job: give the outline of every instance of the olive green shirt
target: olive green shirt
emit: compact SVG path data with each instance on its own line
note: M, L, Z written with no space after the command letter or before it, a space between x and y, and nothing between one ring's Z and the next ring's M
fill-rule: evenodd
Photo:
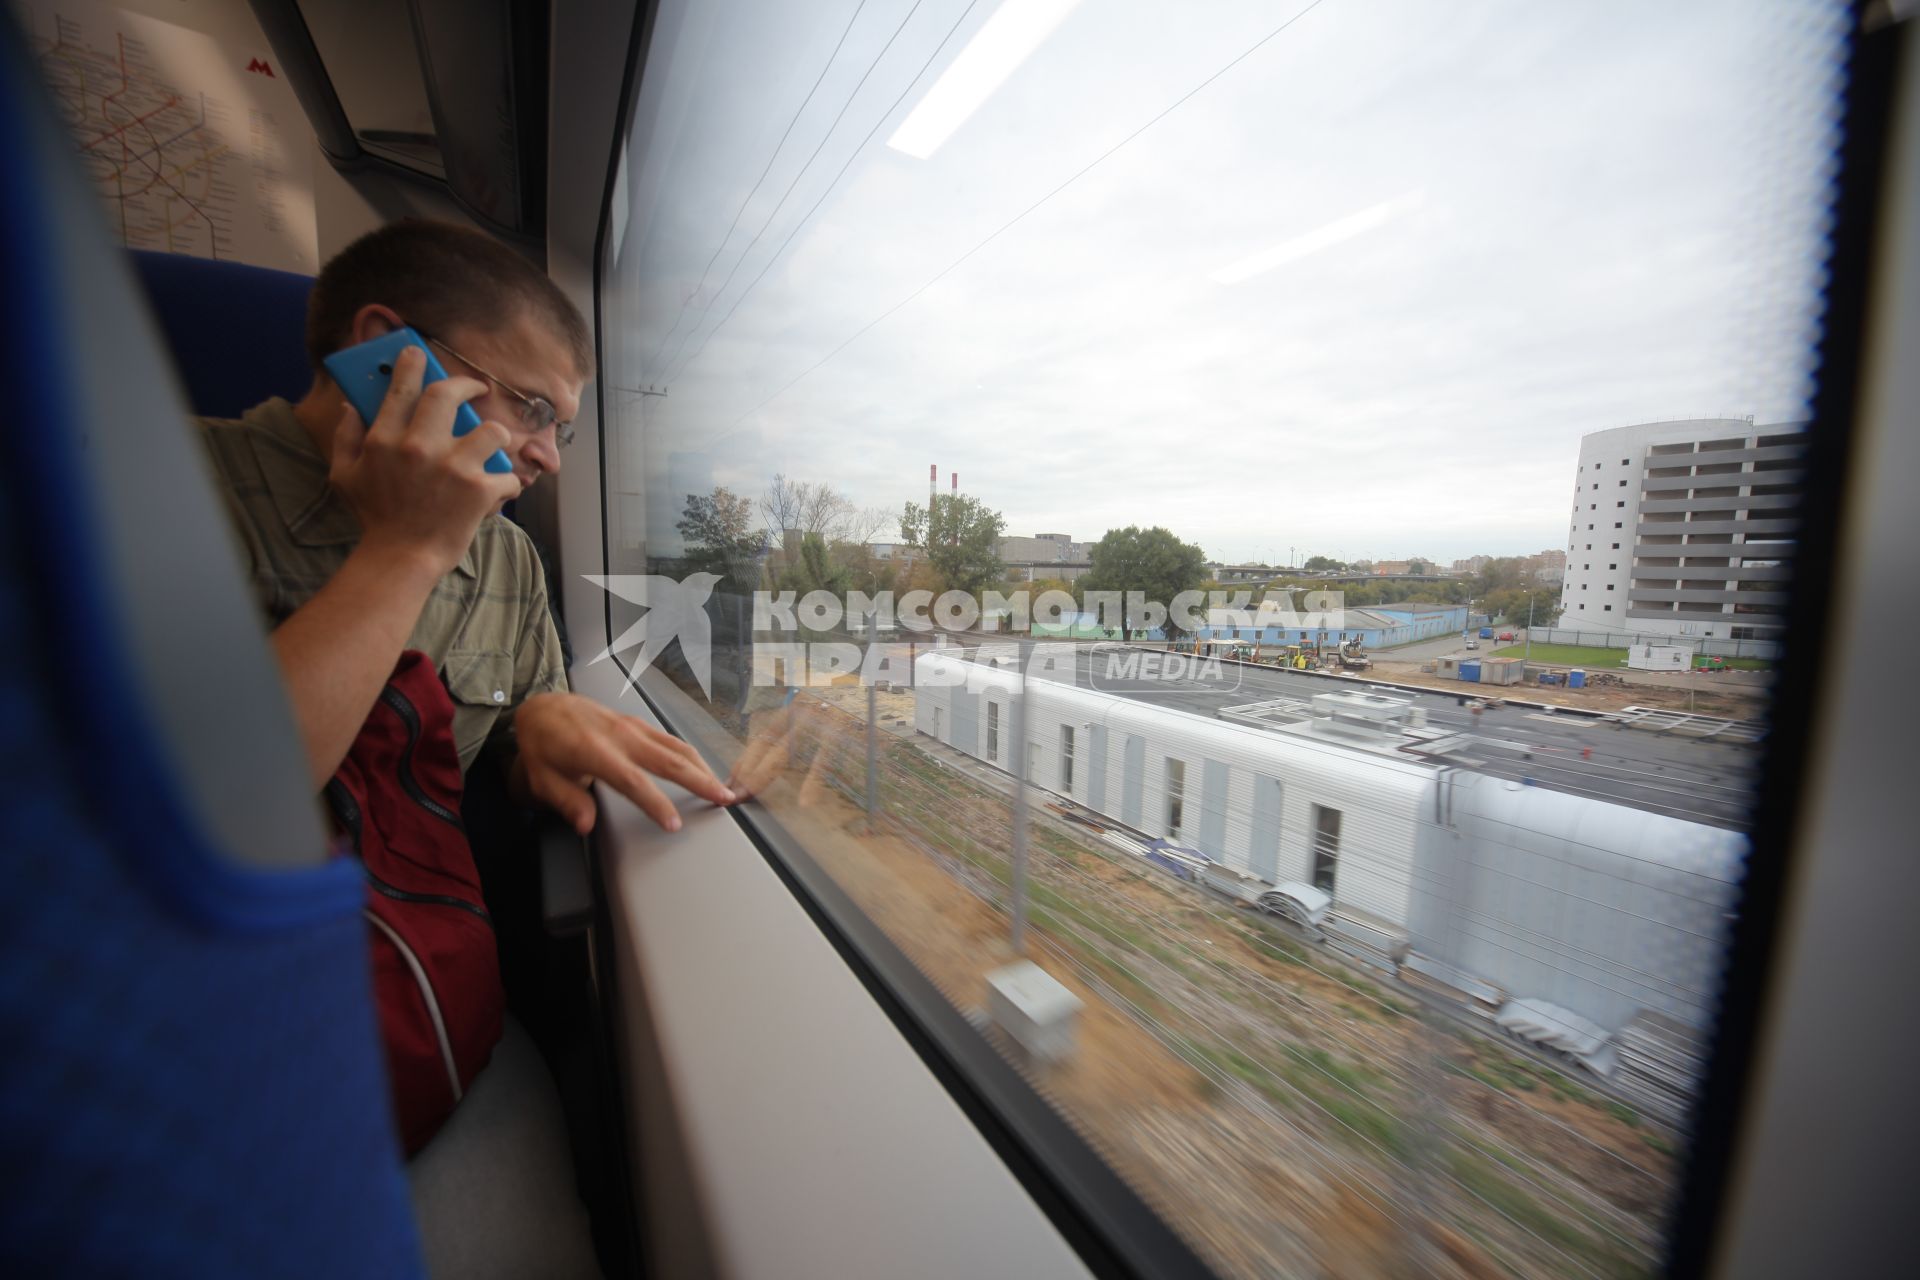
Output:
M533 694L568 688L561 648L550 612L545 579L532 542L524 531L500 515L484 518L462 560L434 586L406 646L427 653L437 665L454 702L454 739L464 771L494 732L510 730L512 710ZM361 537L358 521L328 483L328 465L284 399L275 398L253 408L239 420L201 419L202 433L238 532L243 559L257 597L271 625L276 627L322 588L339 570Z

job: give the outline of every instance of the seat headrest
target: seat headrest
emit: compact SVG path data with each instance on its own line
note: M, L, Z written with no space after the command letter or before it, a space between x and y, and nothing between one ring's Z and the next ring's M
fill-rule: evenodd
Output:
M276 395L297 402L314 378L301 341L312 278L278 270L137 249L130 254L195 414L229 419Z

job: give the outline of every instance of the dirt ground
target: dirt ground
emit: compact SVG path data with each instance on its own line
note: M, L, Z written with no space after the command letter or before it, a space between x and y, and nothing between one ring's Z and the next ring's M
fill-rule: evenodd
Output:
M1478 686L1420 671L1420 664L1375 657L1369 676L1392 683L1414 685L1455 694L1480 692L1496 696L1599 711L1618 711L1634 705L1739 720L1759 720L1765 717L1771 684L1770 673L1731 671L1705 675L1629 671L1605 674L1619 677L1623 684L1590 685L1577 691L1563 686L1517 685L1498 687Z
M1076 1052L1062 1065L1023 1068L1042 1093L1224 1276L1627 1275L1649 1272L1673 1193L1673 1135L1566 1078L1432 1013L1314 946L1275 944L1265 925L1110 848L1084 825L1039 808L1033 818L1031 958L1083 1001ZM914 742L910 693L877 694L885 817L876 831L852 798L864 789L864 689L815 690L817 736L763 800L958 1009L984 1012L988 974L1014 960L1003 880L1008 811L990 770Z

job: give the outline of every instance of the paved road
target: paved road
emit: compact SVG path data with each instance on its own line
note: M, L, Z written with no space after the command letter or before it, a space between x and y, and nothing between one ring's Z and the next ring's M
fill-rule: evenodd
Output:
M1493 640L1479 640L1479 650L1470 651L1465 648L1465 638L1457 634L1392 648L1371 650L1368 654L1377 659L1393 661L1421 662L1444 656L1479 656L1489 654L1503 643ZM1477 640L1477 627L1473 633Z
M1050 678L1212 718L1223 708L1278 698L1309 700L1316 694L1343 689L1369 689L1425 707L1429 726L1467 735L1470 741L1454 761L1483 772L1733 829L1747 830L1760 748L1752 744L1669 737L1579 715L1550 714L1522 707L1501 707L1476 714L1465 705L1475 694L1419 693L1357 679L1220 663L1219 678L1125 678L1112 674L1107 654L1129 650L1082 644L1073 648L1071 668L1061 661ZM1036 643L1059 643L1013 638L1024 649Z

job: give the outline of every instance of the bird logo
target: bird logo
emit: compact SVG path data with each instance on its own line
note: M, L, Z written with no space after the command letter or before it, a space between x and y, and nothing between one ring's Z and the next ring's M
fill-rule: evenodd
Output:
M651 664L677 638L684 659L706 697L711 700L711 670L712 628L704 607L720 577L710 572L696 572L680 580L658 575L582 575L617 598L643 607L645 612L591 662L597 663L638 647L638 660L629 665L627 684L634 689L639 672Z

